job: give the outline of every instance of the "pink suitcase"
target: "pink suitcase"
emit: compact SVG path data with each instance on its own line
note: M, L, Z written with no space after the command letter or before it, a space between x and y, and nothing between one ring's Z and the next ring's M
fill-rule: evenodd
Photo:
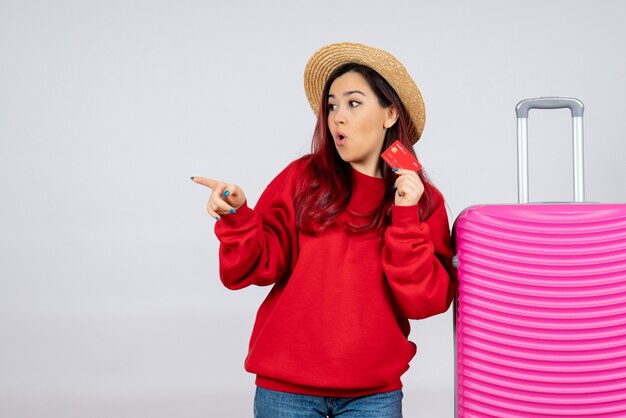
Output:
M521 101L516 107L518 124L518 166L519 204L485 205L473 206L462 212L455 221L454 234L459 282L455 313L456 392L455 415L462 418L593 417L626 417L626 204L584 204L582 141L583 104L576 99L540 98ZM528 204L527 143L527 121L530 108L571 108L573 121L575 202L564 204Z

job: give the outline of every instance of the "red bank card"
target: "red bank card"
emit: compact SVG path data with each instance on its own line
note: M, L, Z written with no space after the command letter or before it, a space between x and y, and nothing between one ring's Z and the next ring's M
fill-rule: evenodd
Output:
M382 159L393 168L397 168L408 169L414 171L419 171L422 167L418 160L397 140L392 145L381 154Z

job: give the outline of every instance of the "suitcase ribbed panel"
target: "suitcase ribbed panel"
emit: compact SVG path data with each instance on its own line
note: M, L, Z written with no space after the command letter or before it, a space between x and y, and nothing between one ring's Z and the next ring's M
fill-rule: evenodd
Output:
M550 417L626 417L626 205L566 204L534 204L530 205L499 205L470 207L460 215L455 226L459 279L456 320L457 366L457 408L459 418L498 417L505 418Z

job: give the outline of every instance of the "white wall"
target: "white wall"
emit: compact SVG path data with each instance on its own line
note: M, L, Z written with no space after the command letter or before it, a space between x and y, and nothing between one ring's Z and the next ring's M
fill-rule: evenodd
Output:
M340 40L363 42L390 51L406 65L423 92L427 110L426 130L415 151L448 200L452 219L471 204L516 201L515 104L522 98L552 95L579 97L586 105L586 180L588 201L626 202L624 105L626 64L624 51L626 4L619 1L402 1L229 2L191 1L69 1L0 0L0 383L0 416L13 418L58 417L250 417L254 380L242 367L255 311L268 289L255 287L232 293L221 286L217 272L217 241L212 231L214 221L204 212L208 192L190 181L190 175L213 176L242 185L253 204L267 183L290 161L307 152L315 120L303 93L302 73L307 60L318 47ZM453 377L451 313L413 324L412 338L421 348L405 378L405 417L446 418L453 416ZM530 112L531 200L567 200L571 197L570 125L568 111Z

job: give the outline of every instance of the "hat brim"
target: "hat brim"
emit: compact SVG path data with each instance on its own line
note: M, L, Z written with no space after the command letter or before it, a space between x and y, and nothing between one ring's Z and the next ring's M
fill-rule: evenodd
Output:
M355 63L367 66L379 73L392 87L397 93L409 116L408 134L413 144L421 137L425 123L425 109L423 99L420 91L404 66L394 57L385 51L361 44L344 42L331 44L321 48L312 55L305 68L304 77L305 93L314 113L317 117L325 85L331 73L340 66L350 63Z

